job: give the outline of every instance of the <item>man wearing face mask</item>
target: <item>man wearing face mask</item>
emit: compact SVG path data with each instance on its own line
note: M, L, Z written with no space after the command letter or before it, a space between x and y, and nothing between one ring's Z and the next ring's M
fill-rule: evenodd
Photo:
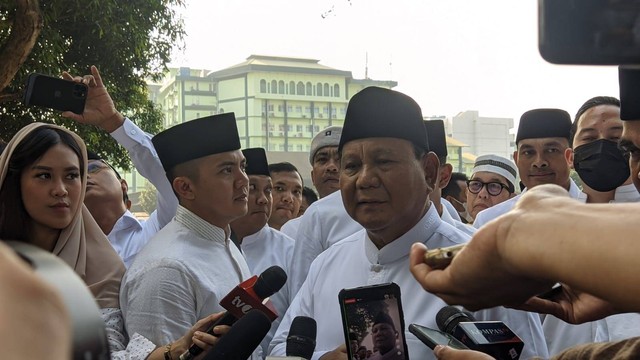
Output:
M570 140L574 151L573 166L583 182L583 191L577 199L590 203L615 203L640 201L640 194L633 184L631 179L628 161L617 145L623 130L623 123L620 117L620 101L614 97L598 96L586 101L577 112L571 128ZM640 335L640 315L633 313L611 316L597 321L574 325L569 324L551 315L547 315L543 322L544 331L551 356L573 346L585 343L620 340Z
M618 142L621 136L624 124L620 118L620 101L614 97L598 96L586 101L578 111L571 129L571 138L574 155L573 166L583 182L583 193L580 199L584 199L587 203L632 202L640 201L640 195L633 185L630 173L628 161L618 147Z

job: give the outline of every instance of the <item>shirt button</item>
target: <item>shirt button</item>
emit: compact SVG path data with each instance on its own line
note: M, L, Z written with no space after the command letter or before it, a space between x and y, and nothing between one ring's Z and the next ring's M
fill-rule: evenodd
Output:
M376 272L380 272L382 270L382 266L380 265L373 265L372 268L373 271Z
M136 130L132 130L131 133L132 135L136 135L137 133L137 131Z

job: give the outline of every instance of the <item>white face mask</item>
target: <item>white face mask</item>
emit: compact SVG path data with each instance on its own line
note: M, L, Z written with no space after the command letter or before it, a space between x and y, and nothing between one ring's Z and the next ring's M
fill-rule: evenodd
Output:
M459 204L464 208L464 211L462 212L458 212L461 218L463 218L470 224L472 224L474 221L473 217L472 217L468 211L466 202L463 203L458 200L454 198L451 199L453 200Z

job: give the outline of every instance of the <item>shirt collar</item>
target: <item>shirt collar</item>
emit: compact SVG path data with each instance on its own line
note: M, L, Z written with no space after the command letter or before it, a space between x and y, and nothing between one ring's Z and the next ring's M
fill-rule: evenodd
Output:
M217 242L226 243L230 240L225 235L225 231L218 227L209 223L194 213L179 204L176 213L175 220L197 234L201 237L207 239Z
M265 223L265 226L255 233L250 235L245 236L242 241L242 245L249 245L259 241L266 241L265 236L266 238L266 234L269 229L269 225Z
M434 205L431 203L427 212L418 222L415 226L408 231L379 250L369 237L365 230L365 242L364 240L365 253L369 261L373 264L385 264L393 262L408 256L413 243L418 242L426 243L432 236L442 222Z

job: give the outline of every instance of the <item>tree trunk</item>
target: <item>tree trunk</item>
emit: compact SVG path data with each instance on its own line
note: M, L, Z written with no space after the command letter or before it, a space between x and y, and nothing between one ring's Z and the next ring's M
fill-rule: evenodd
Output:
M16 74L18 70L27 58L34 46L43 26L43 22L38 0L16 0L16 11L10 34L5 43L0 50L0 94L10 83ZM0 97L0 99L8 99L12 97Z

